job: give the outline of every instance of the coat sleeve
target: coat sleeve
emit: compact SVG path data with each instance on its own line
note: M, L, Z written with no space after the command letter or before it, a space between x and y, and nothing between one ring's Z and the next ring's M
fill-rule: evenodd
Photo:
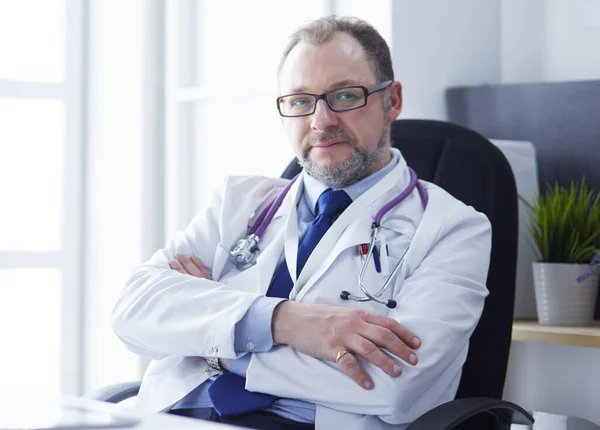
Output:
M129 350L140 355L159 360L167 355L236 358L233 345L235 324L242 318L248 309L260 295L233 289L221 283L182 274L170 269L169 262L178 251L188 256L197 255L211 272L217 252L225 252L219 244L221 239L220 228L224 218L223 211L224 201L235 200L233 194L238 193L258 199L268 191L268 182L264 181L257 184L256 180L239 180L228 178L220 191L216 193L209 206L195 217L188 227L133 272L113 309L112 318L113 330ZM238 214L244 229L248 218ZM235 186L235 192L230 191Z
M418 349L419 362L415 367L398 360L404 371L400 377L394 378L360 358L361 365L374 381L374 388L368 391L363 389L338 369L335 363L322 361L302 354L287 346L279 346L269 352L253 354L247 373L247 389L310 402L344 412L376 416L390 424L410 423L425 412L454 397L455 392L448 393L457 383L467 354L469 339L480 318L488 291L485 285L488 270L491 245L491 228L487 218L469 207L462 206L441 227L432 232L431 246L419 265L399 287L395 298L399 304L389 315L422 338L422 346Z

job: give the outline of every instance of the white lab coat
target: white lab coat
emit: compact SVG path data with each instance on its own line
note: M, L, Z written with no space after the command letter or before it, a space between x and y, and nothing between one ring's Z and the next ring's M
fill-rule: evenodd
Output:
M390 316L422 338L417 367L400 362L405 372L395 379L367 362L360 361L374 382L374 388L369 391L363 389L338 369L335 363L322 361L298 352L288 346L276 346L270 352L253 354L247 373L246 389L316 403L316 429L401 429L427 411L454 398L467 352L469 339L480 317L488 291L485 286L491 246L491 229L488 219L431 183L423 182L430 202L424 212L416 190L383 218L381 233L387 239L391 269L412 241L398 278L383 296L397 300L398 307L392 310L374 302L342 301L339 292L344 289L362 296L356 282L361 263L357 245L369 242L371 224L377 211L405 189L409 182L409 171L401 155L399 163L388 175L397 174L397 180L390 190L380 193L362 214L348 225L333 248L296 297L298 301L356 308ZM256 265L240 273L229 258L229 248L247 232L248 220L276 196L287 180L258 177L229 177L205 211L196 216L188 227L132 274L113 311L113 329L131 351L153 359L146 371L138 398L138 409L149 412L165 411L213 374L202 357L213 356L232 358L242 356L234 351L234 327L257 298L266 294L274 269L283 250L286 222L295 222L289 215L302 190L302 177L295 183L281 205L260 243L261 252ZM212 272L214 282L170 271L168 263L176 251L199 257ZM369 264L364 283L373 292L379 291L385 279Z

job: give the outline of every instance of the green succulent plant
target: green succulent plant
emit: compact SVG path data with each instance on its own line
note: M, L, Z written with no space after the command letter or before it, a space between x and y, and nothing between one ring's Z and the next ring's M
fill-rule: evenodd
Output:
M539 254L540 262L559 263L589 264L598 253L600 246L600 195L589 189L584 179L580 182L571 181L568 189L556 183L548 185L547 191L535 198L530 216L533 237Z

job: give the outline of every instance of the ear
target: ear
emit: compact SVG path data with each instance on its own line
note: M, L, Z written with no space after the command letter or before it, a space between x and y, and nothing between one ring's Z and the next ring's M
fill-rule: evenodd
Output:
M402 85L399 81L394 81L387 90L389 100L390 104L390 109L388 113L387 118L388 123L390 123L397 119L401 112L403 100L402 95Z

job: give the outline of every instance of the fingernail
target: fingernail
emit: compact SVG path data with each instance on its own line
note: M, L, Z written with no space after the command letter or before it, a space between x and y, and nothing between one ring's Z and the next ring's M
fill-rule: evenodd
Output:
M411 354L409 358L409 359L412 364L416 364L417 360L417 356L415 354Z
M421 340L419 338L415 337L413 339L413 345L414 343L415 347L419 347L421 344Z
M366 381L365 384L364 383L366 389L371 389L373 384L369 381Z
M402 371L402 368L400 366L396 365L393 366L393 371L394 373L399 375Z

